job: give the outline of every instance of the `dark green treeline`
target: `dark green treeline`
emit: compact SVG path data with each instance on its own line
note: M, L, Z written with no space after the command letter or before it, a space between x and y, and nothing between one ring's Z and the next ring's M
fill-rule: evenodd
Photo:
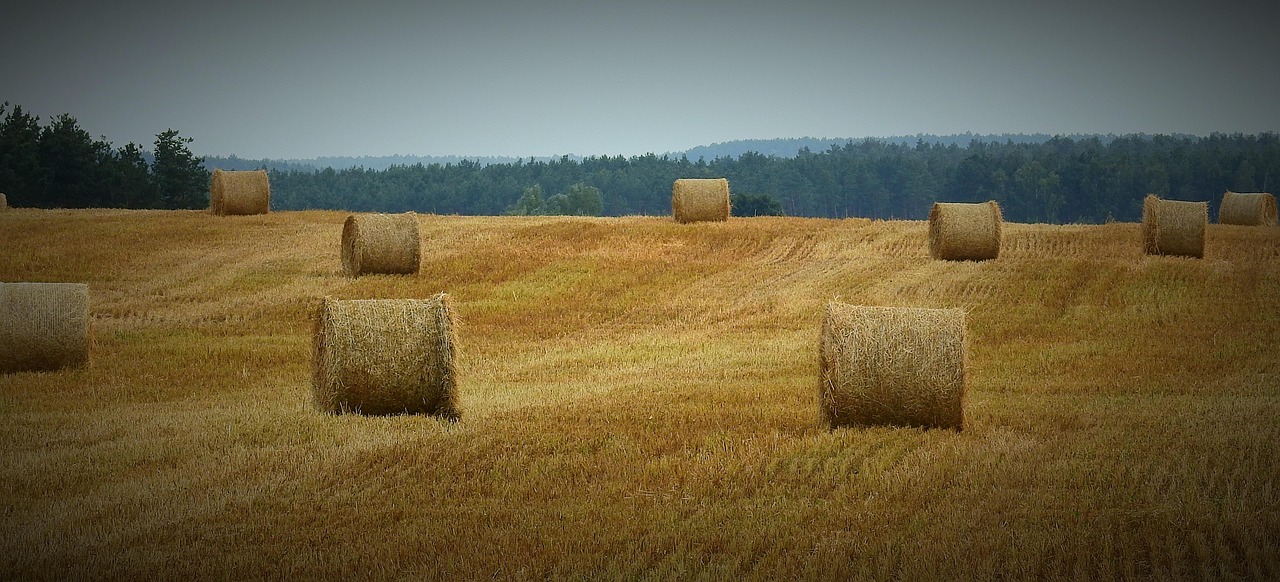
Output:
M1214 216L1223 191L1269 191L1280 178L1280 140L1274 132L1254 135L1216 134L1207 137L1127 136L1111 139L1057 137L1041 143L993 143L974 140L968 147L919 142L913 146L868 139L835 146L824 152L802 151L790 158L754 154L697 161L650 154L632 157L596 157L483 165L474 163L396 166L380 171L364 169L271 171L273 208L495 215L509 211L527 188L537 184L545 192L563 192L580 183L601 191L604 215L668 215L671 185L676 178L727 177L735 194L767 195L781 202L784 212L794 216L924 219L934 201L976 202L994 199L1000 202L1007 220L1019 222L1072 222L1137 221L1145 194L1184 200L1209 201Z

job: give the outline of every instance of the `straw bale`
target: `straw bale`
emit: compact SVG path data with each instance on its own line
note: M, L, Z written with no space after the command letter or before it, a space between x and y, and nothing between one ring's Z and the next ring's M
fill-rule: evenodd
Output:
M0 211L4 211L9 209L6 196L2 193L0 193Z
M216 169L212 175L210 189L210 210L215 215L244 215L265 214L269 212L270 189L268 176L266 170L246 171L227 171Z
M313 340L313 394L316 407L327 412L378 415L401 414L429 414L455 419L459 416L455 406L456 350L455 325L448 296L443 293L427 299L369 300L337 300L325 297L316 316Z
M866 425L916 426L963 429L964 403L967 388L965 316L963 310L856 306L833 302L827 305L820 338L820 407L822 419L827 426Z
M933 258L944 260L985 260L997 258L1001 247L1002 212L995 200L984 203L934 203L929 216L929 237L930 253Z
M0 283L0 372L45 371L84 365L89 358L89 311L88 286L84 284L66 283Z
M1277 204L1274 196L1269 193L1239 193L1228 191L1224 193L1220 208L1219 217L1220 224L1226 224L1250 226L1277 226L1278 222L1277 209Z
M723 178L717 179L676 179L673 185L672 196L673 217L678 223L685 223L704 221L726 221L730 214L730 193L728 180Z
M352 215L347 218L344 225L341 242L341 255L343 267L347 275L355 277L365 274L414 274L418 272L420 263L420 245L419 224L415 213L399 214L374 214Z
M1173 255L1199 258L1203 257L1208 214L1206 202L1194 202L1163 200L1150 193L1144 200L1142 225L1144 250L1145 254Z

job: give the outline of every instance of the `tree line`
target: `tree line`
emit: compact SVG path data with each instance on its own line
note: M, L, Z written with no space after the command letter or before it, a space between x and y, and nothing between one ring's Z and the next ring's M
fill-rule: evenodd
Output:
M799 216L924 219L934 201L971 202L998 200L1007 220L1019 222L1095 222L1139 220L1142 199L1148 192L1171 199L1208 201L1214 214L1223 191L1269 191L1280 177L1280 136L1269 132L1257 134L1167 135L1079 136L997 141L974 138L965 147L952 140L904 142L867 138L813 151L804 147L793 158L750 152L707 159L655 155L538 159L486 164L465 159L456 163L396 165L383 169L269 169L273 208L484 215L517 214L669 215L671 185L678 178L728 178L737 215L780 214ZM95 140L65 113L41 127L39 119L6 102L0 108L0 189L14 206L50 207L207 208L209 173L188 147L192 140L171 129L157 135L153 159L135 143L116 149L104 138Z
M0 108L0 193L5 193L9 204L16 207L59 208L111 207L180 209L207 207L209 173L188 147L192 140L171 129L157 134L152 152L145 152L138 144L130 143L115 149L105 138L93 139L71 115L62 114L41 127L39 118L6 101Z
M1133 135L1104 140L1095 137L1055 137L1039 142L989 142L975 139L966 146L918 141L914 145L871 139L851 141L817 153L804 148L794 157L767 156L753 152L698 161L657 155L570 158L483 165L465 160L456 164L404 165L377 171L361 168L315 171L270 171L274 205L279 208L496 215L534 207L542 191L567 193L587 187L599 190L602 215L658 215L670 213L670 187L676 178L728 178L736 199L779 205L787 215L821 217L926 218L933 201L975 202L997 199L1010 222L1097 223L1113 220L1139 221L1143 197L1150 192L1171 199L1208 201L1214 213L1224 191L1268 191L1280 177L1280 140L1275 133L1206 136Z

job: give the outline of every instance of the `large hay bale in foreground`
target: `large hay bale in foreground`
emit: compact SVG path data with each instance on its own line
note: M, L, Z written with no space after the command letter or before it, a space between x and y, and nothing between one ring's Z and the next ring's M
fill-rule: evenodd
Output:
M420 263L420 245L419 224L415 213L410 212L401 214L375 214L351 215L345 221L341 242L341 257L344 270L348 276L357 277L364 274L413 274L418 272Z
M934 203L929 216L929 246L931 256L936 259L947 260L985 260L997 258L1001 247L1002 212L995 200L984 203Z
M730 193L727 179L675 179L672 191L672 206L674 219L680 223L686 223L702 221L726 221L730 214Z
M270 189L266 170L246 171L227 171L216 169L212 175L210 189L210 211L216 215L246 215L265 214L269 212Z
M820 407L822 420L829 426L866 425L916 426L963 429L964 403L967 388L965 318L963 310L855 306L833 302L827 305L820 338Z
M313 394L316 405L326 412L380 415L410 413L437 415L452 419L459 415L455 407L456 344L453 318L448 296L443 293L429 299L373 300L346 300L324 299L316 316L313 343Z
M84 365L89 358L89 309L88 286L84 284L62 283L0 283L0 372L45 371Z
M1144 250L1145 254L1173 255L1199 258L1203 257L1208 214L1206 202L1192 202L1165 200L1160 199L1153 194L1149 194L1144 200L1142 229Z
M1238 193L1226 191L1220 206L1219 219L1219 224L1225 224L1251 226L1278 226L1277 204L1274 196L1269 193Z

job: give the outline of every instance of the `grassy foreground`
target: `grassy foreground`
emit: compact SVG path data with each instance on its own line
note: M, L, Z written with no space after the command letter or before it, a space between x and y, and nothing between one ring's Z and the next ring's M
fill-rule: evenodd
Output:
M1205 260L1142 256L1139 225L1061 226L1006 224L1003 252L996 261L952 263L929 260L926 223L770 218L682 226L664 218L611 219L421 216L424 264L419 276L344 278L338 256L343 212L301 212L219 218L198 212L19 210L0 214L0 280L89 282L94 346L86 369L0 375L0 578L532 578L1146 578L1279 578L1280 557L1280 230L1210 225ZM879 428L826 430L817 421L817 342L823 305L834 297L855 304L968 308L970 387L965 431ZM461 318L460 423L417 417L327 416L310 406L310 327L317 299L425 297L449 291Z

